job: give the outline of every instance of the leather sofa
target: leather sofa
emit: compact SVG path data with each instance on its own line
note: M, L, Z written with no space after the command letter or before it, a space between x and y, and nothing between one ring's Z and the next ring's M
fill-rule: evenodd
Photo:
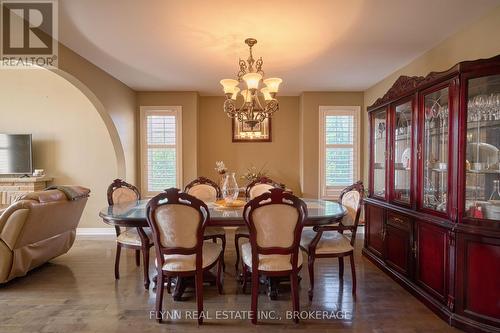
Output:
M87 201L90 190L79 186L72 186L68 189L78 196L69 199L61 190L50 190L30 193L26 194L2 212L0 216L0 283L4 283L18 277L26 275L28 271L45 263L50 260L67 252L73 245L76 234L76 229Z

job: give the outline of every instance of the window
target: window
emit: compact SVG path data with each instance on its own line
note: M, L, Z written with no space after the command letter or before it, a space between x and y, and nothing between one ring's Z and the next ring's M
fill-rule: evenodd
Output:
M171 107L141 107L140 117L141 115L141 181L143 194L147 196L152 196L168 188L173 187L180 188L182 183L181 126L182 122L180 105Z
M319 129L320 127L320 164L320 198L332 199L337 198L342 189L352 184L358 180L359 176L359 146L360 142L359 137L359 128L360 106L320 106Z

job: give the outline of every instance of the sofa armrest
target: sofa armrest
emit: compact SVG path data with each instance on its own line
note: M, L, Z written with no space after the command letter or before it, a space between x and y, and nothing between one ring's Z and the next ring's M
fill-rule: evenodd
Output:
M4 220L2 229L0 231L0 237L12 251L22 231L30 211L28 208L15 207L12 211L9 206L9 208L2 216L2 220Z

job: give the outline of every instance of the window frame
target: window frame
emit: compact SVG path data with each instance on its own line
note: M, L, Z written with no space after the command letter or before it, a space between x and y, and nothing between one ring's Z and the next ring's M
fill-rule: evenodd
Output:
M360 164L361 133L360 126L361 106L319 106L319 172L319 198L323 199L332 200L338 199L341 191L348 186L328 187L326 185L326 165L325 167L326 149L330 146L353 146L353 164L354 168L353 173L353 182L356 182L360 177ZM326 133L325 129L326 123L326 116L335 116L350 115L354 116L354 123L355 121L353 144L344 145L336 144L326 145Z
M176 136L175 150L176 152L176 188L182 188L182 106L140 106L140 162L141 184L141 191L143 196L147 197L151 197L161 192L159 191L149 191L148 186L148 165L147 150L148 152L147 135L147 116L153 115L170 116L175 116ZM165 146L172 146L170 145L162 145Z

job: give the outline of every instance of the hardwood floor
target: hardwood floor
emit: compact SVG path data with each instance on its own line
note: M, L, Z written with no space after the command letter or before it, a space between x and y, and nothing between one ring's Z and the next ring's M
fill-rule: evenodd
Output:
M283 332L287 330L329 332L460 332L449 326L367 260L361 256L362 234L357 241L356 258L358 285L355 299L351 294L351 278L348 260L345 264L344 285L339 284L337 260L321 259L316 261L316 285L313 303L309 303L307 295L308 277L306 265L301 272L300 302L302 311L327 311L327 315L352 313L352 319L303 319L297 326L289 319L284 319L286 310L291 310L290 293L286 286L282 287L278 301L270 301L263 291L259 299L259 310L266 311L268 315L281 316L283 320L261 320L262 325L254 326L247 320L205 319L203 327L198 328L196 320L185 318L188 313L197 309L194 296L183 302L174 302L169 294L165 294L164 307L171 314L181 314L182 319L169 320L159 325L149 314L154 308L155 295L152 286L148 292L143 288L142 269L135 266L134 251L122 251L121 279L115 282L113 268L115 245L114 237L79 237L70 252L33 271L25 277L16 279L0 287L0 332L61 332L68 333L91 332L218 332L248 331L253 332L268 330ZM235 278L234 265L235 249L228 245L226 252L226 270L224 284L224 295L218 295L216 287L205 286L204 308L213 319L219 310L249 311L250 306L250 294L242 294ZM234 234L229 231L227 244L232 244ZM151 275L153 275L154 260L152 260ZM229 317L231 312L224 312Z

